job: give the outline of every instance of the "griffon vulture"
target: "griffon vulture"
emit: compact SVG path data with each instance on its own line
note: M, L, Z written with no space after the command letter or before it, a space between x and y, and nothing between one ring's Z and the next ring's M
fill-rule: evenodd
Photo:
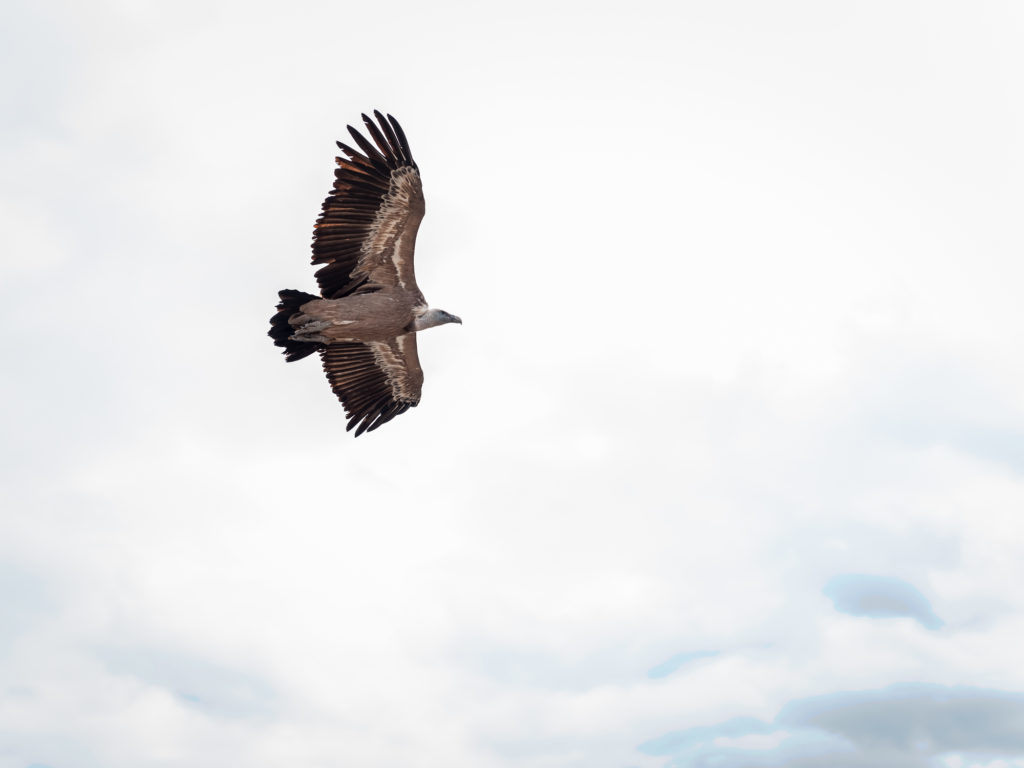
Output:
M347 430L356 429L356 435L373 430L420 403L423 376L417 353L417 332L446 323L461 323L461 319L440 309L430 308L416 283L413 260L416 234L425 211L420 175L402 128L392 116L375 111L376 123L365 115L361 116L373 143L349 125L347 129L362 152L338 141L345 158L336 158L335 182L314 228L312 264L323 265L315 274L320 290L320 297L295 290L280 290L276 314L271 319L270 335L290 363L318 351L331 388L343 404L348 418Z

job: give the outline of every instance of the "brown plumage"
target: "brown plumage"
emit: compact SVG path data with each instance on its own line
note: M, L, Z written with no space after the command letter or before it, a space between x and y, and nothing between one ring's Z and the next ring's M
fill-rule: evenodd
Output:
M414 271L415 238L425 210L419 172L400 124L391 116L375 111L376 123L364 114L363 121L373 143L349 125L348 130L359 149L337 142L347 157L336 159L335 182L314 228L312 264L321 266L315 274L320 290L320 297L294 290L280 290L276 314L272 318L269 334L291 362L318 351L331 388L343 404L349 418L347 430L356 429L356 435L374 429L419 403L423 378L417 354L416 333L429 327L462 320L439 309L430 309L416 283Z

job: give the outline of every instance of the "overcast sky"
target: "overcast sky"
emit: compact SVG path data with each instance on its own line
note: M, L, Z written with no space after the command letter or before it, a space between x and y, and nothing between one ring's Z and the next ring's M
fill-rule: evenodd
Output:
M1024 766L1024 300L1024 46L1024 8L1012 2L525 2L507 3L14 2L0 27L0 326L4 347L0 535L0 768L395 768L951 768ZM309 241L345 126L377 107L401 120L424 178L428 212L418 239L417 276L429 300L465 321L426 332L418 342L426 380L421 407L356 440L314 359L287 365L266 334L278 288L313 289Z

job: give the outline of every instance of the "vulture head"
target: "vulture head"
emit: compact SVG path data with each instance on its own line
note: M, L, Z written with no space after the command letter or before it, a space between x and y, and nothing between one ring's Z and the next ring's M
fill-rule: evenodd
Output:
M429 308L413 320L410 328L414 331L418 331L444 324L451 323L463 324L460 318L445 311L440 309Z

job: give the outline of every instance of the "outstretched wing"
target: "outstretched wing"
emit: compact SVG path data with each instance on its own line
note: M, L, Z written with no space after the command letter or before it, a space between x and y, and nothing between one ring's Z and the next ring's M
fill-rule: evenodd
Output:
M343 404L349 420L347 430L357 427L356 437L366 431L371 431L419 403L423 379L417 352L416 333L409 333L386 342L346 343L331 344L320 350L324 369L333 391Z
M396 286L417 293L413 261L416 234L425 211L421 180L402 128L392 116L374 111L379 127L365 113L362 117L373 144L351 126L347 128L361 151L337 142L347 158L336 158L338 166L333 190L324 202L314 230L312 263L325 265L315 273L324 298L338 299L357 291Z

